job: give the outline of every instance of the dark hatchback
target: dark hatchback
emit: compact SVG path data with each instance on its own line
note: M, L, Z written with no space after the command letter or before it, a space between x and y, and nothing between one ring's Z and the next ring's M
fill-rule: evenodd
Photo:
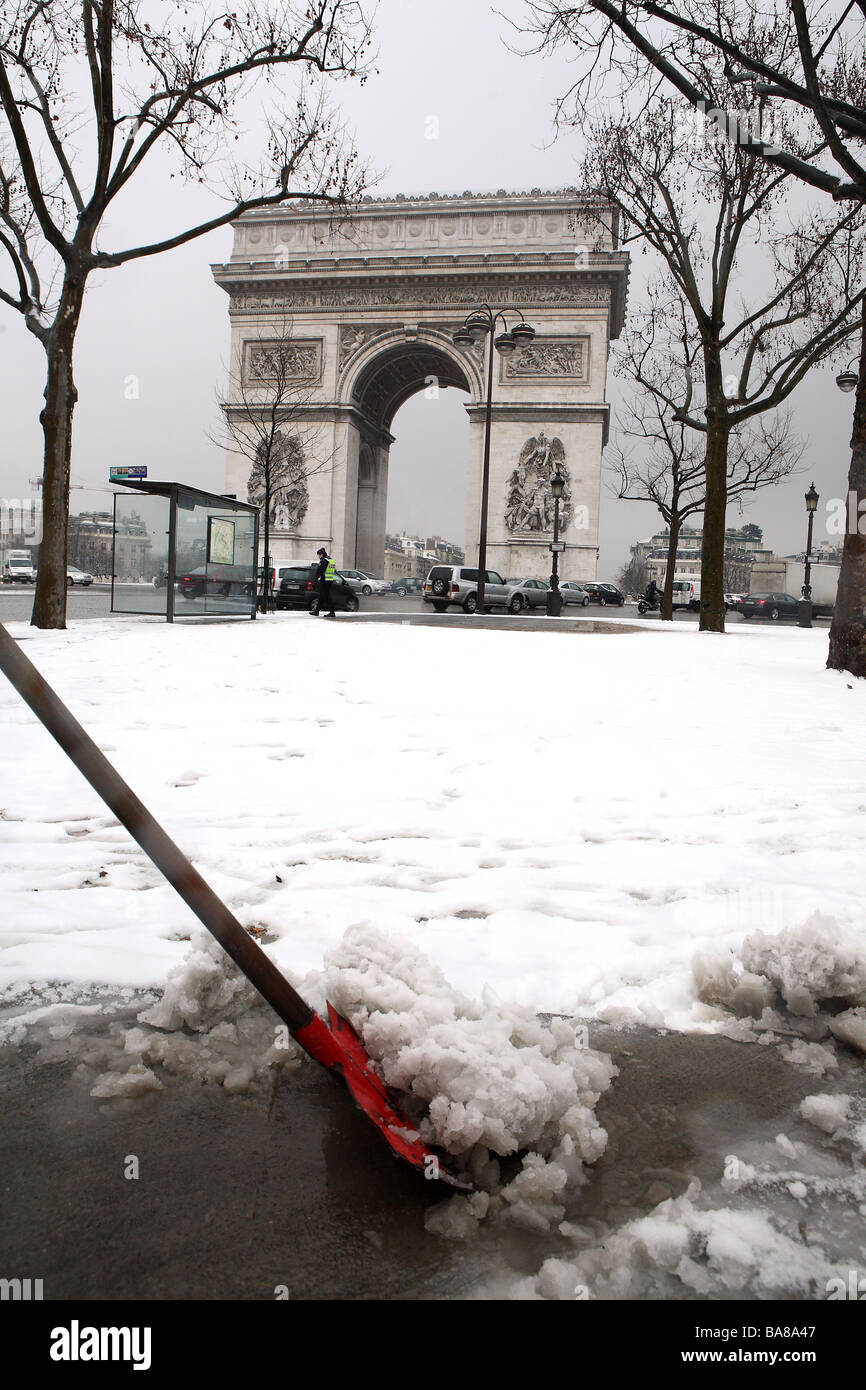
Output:
M737 609L744 619L760 617L775 621L785 618L797 618L799 614L799 600L786 593L754 593L744 597Z
M589 598L590 602L603 606L610 605L623 606L626 600L624 594L615 586L609 583L587 582L583 586L585 592Z
M421 595L423 587L423 579L419 577L402 577L392 581L387 592L394 593L400 596L415 595Z
M312 613L318 613L319 599L316 578L317 565L281 568L279 572L280 577L275 594L276 609L306 609ZM360 604L357 596L337 571L337 577L332 586L332 594L335 608L351 612L358 611Z
M184 598L191 601L202 597L207 589L208 597L220 597L233 598L252 595L253 583L251 572L246 567L226 564L214 564L179 572L176 582L178 590Z

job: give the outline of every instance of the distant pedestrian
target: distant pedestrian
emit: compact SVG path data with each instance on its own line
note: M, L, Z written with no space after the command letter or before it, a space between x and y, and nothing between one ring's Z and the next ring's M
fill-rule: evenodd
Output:
M335 563L328 554L325 548L321 547L317 552L318 564L316 574L319 600L318 605L319 616L335 618L333 588L336 572ZM325 613L326 606L329 611Z

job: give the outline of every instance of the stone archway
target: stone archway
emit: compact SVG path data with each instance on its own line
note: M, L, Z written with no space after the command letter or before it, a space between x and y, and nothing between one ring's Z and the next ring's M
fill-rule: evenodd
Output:
M460 355L443 334L427 330L373 332L347 361L339 385L340 402L353 409L357 419L349 429L346 454L346 527L352 527L351 508L353 493L357 498L354 525L354 563L360 568L380 575L384 553L390 446L393 440L390 427L398 410L414 393L455 387L477 399L482 387L475 367L460 360ZM357 485L353 488L352 477L357 472Z
M419 389L455 387L469 394L470 435L467 498L467 560L477 555L486 383L482 349L457 350L451 336L467 312L484 300L517 318L518 308L537 330L535 342L518 358L496 360L493 394L487 562L509 575L543 575L549 571L550 511L545 499L546 463L554 457L567 472L570 506L560 567L562 578L595 578L602 452L607 436L606 372L609 342L622 328L629 257L617 245L616 221L604 203L575 193L542 193L365 200L350 222L335 226L308 208L275 208L249 214L236 223L232 259L212 272L230 297L233 360L245 370L256 349L288 321L297 346L298 376L311 387L302 409L293 414L310 436L309 456L328 463L308 478L309 506L296 531L275 532L272 549L278 563L308 559L324 543L340 563L382 572L391 424L399 407ZM246 495L243 463L230 459L227 491Z

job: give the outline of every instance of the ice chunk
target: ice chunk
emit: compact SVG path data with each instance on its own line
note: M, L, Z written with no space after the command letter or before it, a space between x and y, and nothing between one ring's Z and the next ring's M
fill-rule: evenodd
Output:
M248 1062L232 1069L226 1074L222 1084L226 1092L230 1094L237 1094L248 1090L254 1075L254 1067Z
M450 987L441 971L411 943L365 925L349 928L339 946L326 957L325 983L328 997L359 1031L371 1056L377 1061L388 1084L425 1103L426 1113L418 1123L423 1137L455 1155L464 1155L478 1145L503 1156L532 1147L544 1156L567 1134L572 1137L580 1160L593 1162L603 1151L607 1136L594 1117L594 1105L617 1071L608 1057L581 1047L575 1026L558 1019L555 1030L540 1023L533 1010L471 1001Z
M424 1224L428 1231L448 1238L462 1240L470 1239L477 1234L480 1221L488 1214L490 1199L488 1193L480 1192L467 1197L455 1197L430 1208L425 1215Z
M326 957L325 985L328 998L354 1024L389 1085L402 1092L425 1141L440 1146L461 1160L477 1184L497 1195L482 1211L459 1197L428 1215L428 1229L466 1239L473 1222L489 1215L537 1231L547 1231L566 1215L561 1196L568 1187L584 1182L584 1166L602 1155L608 1138L595 1113L595 1106L617 1071L609 1057L581 1045L585 1035L573 1022L559 1018L544 1026L531 1009L504 1005L488 992L483 1003L468 999L450 986L441 971L411 943L363 924L349 929L338 947ZM504 1156L526 1150L519 1173L500 1190L498 1168L489 1153Z
M866 1003L866 944L862 938L840 928L833 920L815 913L804 923L771 935L758 931L744 939L739 959L730 954L696 953L691 966L699 998L709 1004L720 1004L737 1014L758 1017L781 995L790 1012L802 1018L815 1018L823 1002L840 999L854 1004Z
M162 999L138 1016L140 1021L171 1032L185 1027L202 1033L227 1020L232 1020L252 1007L261 1007L264 1002L259 994L216 941L202 933L191 951L180 965L170 972Z
M862 1052L866 1053L866 1008L860 1007L846 1011L830 1019L829 1024L830 1030L837 1039Z
M745 969L764 976L778 989L792 1013L814 1017L821 1001L840 999L855 1003L866 1002L866 945L862 937L843 930L831 919L815 912L803 925L785 929L774 937L758 931L743 942L742 961Z
M839 1272L818 1249L780 1231L763 1211L699 1208L700 1186L695 1183L684 1196L661 1203L650 1215L631 1221L570 1260L547 1261L535 1278L516 1281L510 1291L510 1297L572 1299L583 1296L593 1299L659 1298L665 1288L671 1298L680 1296L684 1287L703 1297L739 1294L745 1297L815 1296L815 1288Z
M790 1047L783 1047L781 1051L786 1060L802 1068L812 1075L822 1076L827 1072L838 1072L838 1061L832 1048L816 1043L811 1043L798 1038Z
M98 1076L90 1092L91 1096L98 1098L133 1097L163 1089L162 1084L151 1069L139 1064L124 1072L107 1072Z
M844 1130L852 1099L850 1095L821 1093L806 1097L801 1103L799 1109L803 1118L826 1133L831 1135Z

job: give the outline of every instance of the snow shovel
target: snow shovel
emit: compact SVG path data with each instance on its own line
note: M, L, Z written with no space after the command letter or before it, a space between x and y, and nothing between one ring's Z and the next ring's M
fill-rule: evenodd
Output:
M174 888L284 1022L296 1040L312 1058L343 1079L356 1102L396 1154L429 1177L469 1191L472 1185L449 1172L436 1154L424 1145L410 1120L401 1111L377 1073L352 1025L328 1002L328 1024L312 1010L279 971L266 953L257 945L137 797L17 645L0 624L0 668L56 741Z

